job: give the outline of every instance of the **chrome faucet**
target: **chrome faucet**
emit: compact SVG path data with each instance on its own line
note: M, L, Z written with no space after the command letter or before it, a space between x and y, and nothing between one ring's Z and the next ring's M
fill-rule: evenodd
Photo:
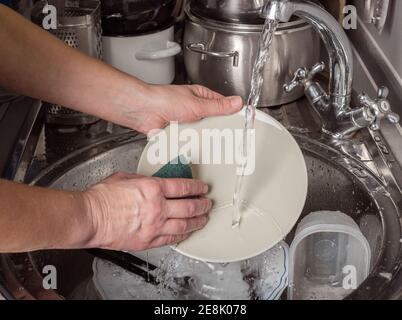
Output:
M316 29L324 43L329 54L330 76L328 93L325 92L319 83L313 80L314 76L325 69L324 63L318 63L310 70L304 67L297 70L291 83L284 86L285 92L290 92L298 86L303 86L308 100L322 120L322 131L338 139L342 139L363 128L369 127L374 130L379 130L381 119L386 118L393 123L399 122L399 117L391 112L391 108L387 98L388 92L387 88L380 88L377 99L371 99L365 94L359 95L360 108L350 108L352 90L353 68L353 54L349 40L341 25L334 17L319 5L308 1L274 0L270 0L264 7L261 13L263 17L287 23L293 15L297 16L306 20Z

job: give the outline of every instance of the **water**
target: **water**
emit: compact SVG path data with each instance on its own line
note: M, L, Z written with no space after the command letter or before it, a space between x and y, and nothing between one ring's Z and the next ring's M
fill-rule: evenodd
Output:
M234 212L232 224L233 228L239 227L241 219L240 196L241 191L249 154L250 145L248 138L251 136L249 131L254 130L255 115L257 106L261 95L263 83L263 73L265 64L269 57L270 49L278 23L276 20L266 19L260 39L259 48L253 69L251 83L251 90L247 102L245 121L243 136L242 159L243 157L241 172L241 174L236 177L235 187L232 204L234 208Z
M146 261L147 277L147 282L150 282L150 276L149 261L149 253L147 250L146 255Z
M210 263L188 258L174 251L172 251L163 258L158 275L159 285L162 288L169 288L169 290L174 291L178 298L188 300L197 299L215 299L246 300L250 299L248 292L249 288L248 284L243 280L240 263L222 264Z
M288 258L283 247L284 243L282 242L273 248L249 260L224 264L204 262L188 258L173 250L168 248L159 255L158 269L151 271L151 275L157 278L158 284L156 285L147 282L147 278L129 272L109 262L95 258L93 266L94 274L92 278L85 281L70 298L79 299L92 296L98 299L149 300L167 300L178 299L182 300L207 299L241 300L258 299L267 300L278 299L287 282L285 271L284 260Z

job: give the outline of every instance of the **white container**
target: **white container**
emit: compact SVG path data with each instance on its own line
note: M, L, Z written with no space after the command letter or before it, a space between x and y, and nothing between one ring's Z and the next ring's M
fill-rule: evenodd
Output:
M290 248L288 300L336 300L345 298L363 282L369 274L370 270L371 250L368 242L353 219L340 212L321 211L312 213L303 219L298 225L295 236Z
M170 84L174 80L175 74L175 55L181 52L181 47L178 43L174 42L174 27L173 25L163 30L143 35L133 36L103 36L103 57L105 62L124 72L136 77L150 84Z

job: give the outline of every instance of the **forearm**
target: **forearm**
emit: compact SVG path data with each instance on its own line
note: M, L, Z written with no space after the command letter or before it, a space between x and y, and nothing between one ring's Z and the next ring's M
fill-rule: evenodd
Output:
M120 124L125 125L127 121L125 116L128 100L133 108L133 101L140 106L145 105L149 92L148 85L76 50L69 47L55 37L21 17L4 6L0 5L0 85L11 90L46 101L63 105Z
M69 192L33 187L0 180L0 252L24 252L42 249L63 249L88 247L95 232L93 222L88 212L83 194L78 192Z

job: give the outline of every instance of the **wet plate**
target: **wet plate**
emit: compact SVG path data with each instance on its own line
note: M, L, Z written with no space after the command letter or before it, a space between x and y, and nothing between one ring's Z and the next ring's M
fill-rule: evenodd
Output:
M183 155L191 164L193 177L204 181L210 185L209 197L213 200L214 204L207 226L176 246L177 251L189 257L210 262L232 262L251 258L273 247L289 233L297 221L302 211L307 194L307 170L302 152L290 133L277 121L265 113L258 111L256 115L254 138L251 136L250 155L240 195L242 205L240 228L232 228L232 220L234 212L232 201L235 185L236 175L241 172L241 154L245 109L235 115L209 118L193 124L172 124L165 129L154 135L145 148L138 165L138 173L151 176L171 160Z

